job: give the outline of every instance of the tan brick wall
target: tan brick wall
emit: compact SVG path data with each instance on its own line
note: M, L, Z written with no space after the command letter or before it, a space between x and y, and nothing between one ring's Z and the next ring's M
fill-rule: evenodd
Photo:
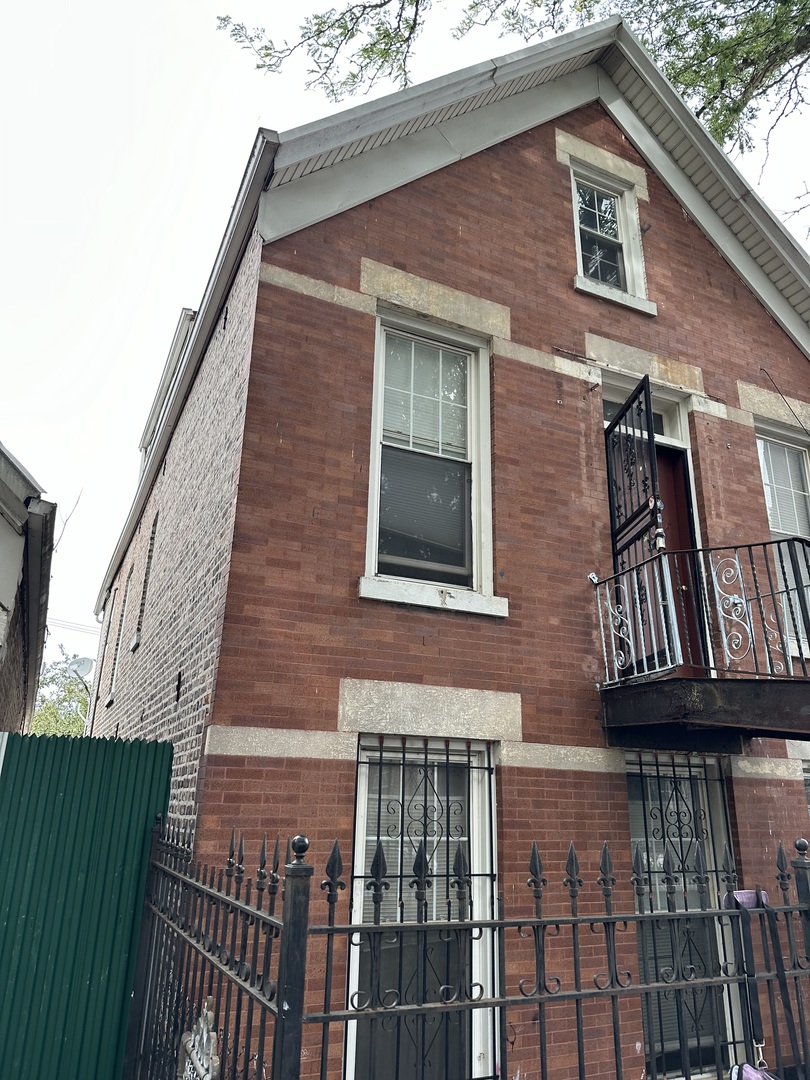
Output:
M259 240L254 236L235 281L144 510L136 535L114 581L115 598L107 604L100 649L93 731L94 735L170 739L174 745L174 768L170 812L185 816L192 816L203 727L212 702L233 527L257 283ZM139 646L134 652L129 649L137 627L152 526L157 514L158 520ZM107 706L124 589L132 573L124 627L121 633L114 701Z

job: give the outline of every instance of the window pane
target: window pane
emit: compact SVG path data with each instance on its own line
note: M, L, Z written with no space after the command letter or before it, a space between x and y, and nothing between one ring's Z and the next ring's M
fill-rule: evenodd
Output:
M470 465L385 446L382 450L380 492L379 547L378 567L381 573L451 583L471 585L471 558L469 493Z
M598 231L604 235L613 238L618 239L618 228L616 198L602 193L598 193Z
M386 337L385 370L385 385L408 391L411 389L411 363L413 343L408 339L388 333Z
M435 398L439 397L439 373L440 353L439 349L420 342L414 342L414 393Z
M410 416L411 398L407 392L386 388L384 398L384 441L405 445L410 445L411 420Z
M468 358L466 354L393 335L387 335L383 429L383 442L457 458L466 458L468 453L466 402Z
M583 273L587 276L604 283L624 288L624 279L623 260L620 246L596 237L581 230L580 236L583 265Z
M442 403L442 421L441 425L442 451L444 456L463 458L467 456L466 444L467 440L467 410L463 407Z
M391 889L384 893L380 913L382 921L416 920L417 915L416 896L409 886L419 845L423 841L433 884L428 896L428 919L446 918L447 902L453 895L450 885L453 860L460 843L471 866L468 831L469 825L467 798L468 768L463 764L432 761L426 766L418 757L415 761L369 762L366 819L365 868L368 873L379 841L382 845ZM372 904L366 904L363 911L363 921L370 922L373 917Z
M619 197L578 182L577 192L583 274L593 279L622 289L626 288L619 220Z
M810 536L810 496L808 492L808 477L806 455L803 450L760 438L758 446L770 526L773 531L793 535Z
M412 446L417 449L439 452L440 448L439 437L439 403L437 399L414 396L413 401L413 413Z
M577 192L580 224L589 229L596 230L597 226L596 203L596 194L594 189L581 184L577 184Z
M467 357L463 354L454 353L443 349L442 354L441 396L443 400L451 402L457 405L467 405Z

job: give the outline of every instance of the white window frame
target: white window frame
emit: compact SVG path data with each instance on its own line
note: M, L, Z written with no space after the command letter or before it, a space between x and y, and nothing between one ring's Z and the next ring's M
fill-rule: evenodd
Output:
M798 452L803 456L805 479L810 483L810 445L807 439L800 438L798 432L775 425L769 425L757 422L755 431L757 442L757 455L761 478L763 496L765 500L770 538L775 541L785 540L796 536L810 540L810 532L788 532L774 528L771 522L759 449L760 440L779 445ZM799 637L796 636L795 627L786 626L786 635L788 675L792 673L793 666L801 654L807 659L810 645L803 630L799 629ZM778 579L780 591L794 590L796 586L795 581L785 583L782 572L778 567Z
M469 748L478 765L471 776L469 815L471 826L469 840L471 865L478 867L488 865L497 874L497 809L495 776L486 777L483 765L486 759L486 745L474 740ZM371 902L361 877L367 872L365 860L367 823L369 768L358 769L355 796L354 855L352 909L352 922L363 924L363 906ZM492 1075L498 1051L489 1038L490 1020L487 1009L474 1009L472 1015L473 1073ZM489 985L488 973L495 969L492 937L486 934L473 942L472 982L484 986L484 996L494 996L496 988ZM475 877L470 898L475 918L482 919L488 917L489 906L483 879ZM356 1043L357 1035L355 1023L349 1023L346 1042L344 1077L350 1080L355 1076ZM377 756L376 735L360 734L358 759L372 766ZM461 765L466 761L467 741L454 739L450 748L451 761ZM350 1001L359 988L359 964L351 965L348 995ZM489 889L497 896L497 885L494 879ZM487 809L492 817L492 828L487 827Z
M489 343L480 337L397 313L383 313L377 320L369 484L369 498L365 574L359 581L359 596L366 598L501 617L508 615L508 599L493 595L493 562L489 359ZM387 329L402 331L441 345L463 350L469 354L468 389L468 433L471 468L471 528L473 583L471 588L403 578L377 573L384 392L384 334Z
M572 159L570 163L572 199L578 272L574 280L575 290L630 307L652 316L657 315L657 306L647 298L646 278L639 220L636 186L632 181L623 177L609 174L592 165ZM600 190L616 199L619 236L624 265L625 289L598 281L585 274L581 244L577 186L578 182Z
M689 432L688 413L690 395L680 390L651 381L650 389L653 413L662 416L664 432L655 436L656 444L684 450L687 454L689 478L689 491L693 507L697 506ZM615 371L602 369L602 401L621 405L637 385L641 375L627 375ZM608 427L608 420L603 420L604 427Z
M759 440L783 446L800 453L804 460L805 477L810 481L810 454L807 441L785 432L784 430L757 424L756 429L758 460L761 469L761 460L759 456ZM784 539L796 535L810 539L810 534L787 532L774 528L771 522L767 504L767 497L765 493L765 477L761 474L763 489L763 496L766 500L766 510L771 536L775 539Z

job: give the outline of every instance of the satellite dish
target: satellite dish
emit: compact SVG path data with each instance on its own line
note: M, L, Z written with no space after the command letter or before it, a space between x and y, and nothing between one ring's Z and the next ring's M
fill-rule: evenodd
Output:
M94 665L94 661L86 657L78 657L71 661L68 666L69 670L80 678L83 679L90 673Z

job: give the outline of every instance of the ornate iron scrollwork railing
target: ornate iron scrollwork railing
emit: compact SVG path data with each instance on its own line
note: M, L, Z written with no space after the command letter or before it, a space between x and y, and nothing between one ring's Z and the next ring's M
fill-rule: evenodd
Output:
M681 668L700 675L719 674L766 678L810 678L810 539L790 538L757 544L663 552L595 583L604 659L604 685L613 685L635 677L651 677Z

